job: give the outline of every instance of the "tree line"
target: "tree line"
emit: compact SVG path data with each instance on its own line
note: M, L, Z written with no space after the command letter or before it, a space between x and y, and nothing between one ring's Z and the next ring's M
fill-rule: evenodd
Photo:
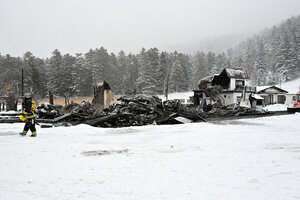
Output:
M58 49L54 50L51 57L46 59L41 59L35 56L31 52L26 52L22 58L8 55L0 56L0 73L4 74L0 82L0 88L6 88L10 85L14 85L17 89L19 94L21 87L21 71L24 70L24 86L26 91L30 91L40 98L47 96L49 89L57 96L91 96L93 93L93 87L105 80L116 94L136 93L151 94L162 94L166 92L181 92L196 89L197 83L199 79L212 73L217 73L225 66L227 62L225 54L217 55L211 52L207 54L202 53L197 53L194 57L183 53L173 52L174 53L161 52L156 48L142 49L139 54L127 54L121 50L117 55L110 53L103 47L90 50L86 53L73 55L67 54L62 55Z
M50 58L42 59L35 56L31 52L26 52L23 57L13 57L9 55L0 55L0 92L4 93L13 89L15 93L20 94L21 84L21 71L24 70L24 84L25 90L33 92L35 96L42 98L47 96L49 90L53 91L56 96L89 96L93 95L93 87L105 80L116 94L124 94L134 92L148 94L161 94L165 93L189 91L197 88L197 82L202 78L206 76L220 73L224 67L240 68L248 72L254 85L259 85L274 84L285 81L291 80L299 76L300 68L300 16L289 19L279 25L266 30L260 34L254 36L246 41L222 54L217 54L213 52L198 52L194 55L190 55L178 52L171 52L160 51L156 48L144 49L143 47L138 54L126 53L121 50L118 54L110 53L103 47L91 49L85 54L80 53L75 55L63 54L57 49L54 50Z

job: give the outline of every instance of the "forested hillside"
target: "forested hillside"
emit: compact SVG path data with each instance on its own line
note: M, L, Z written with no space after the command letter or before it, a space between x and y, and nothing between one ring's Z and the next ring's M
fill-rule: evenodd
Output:
M233 67L234 66L238 66L247 70L255 84L259 85L272 84L283 82L297 78L300 74L300 16L296 17L293 17L283 22L279 25L265 30L260 34L254 36L233 49L228 50L227 55Z
M0 55L0 95L10 90L20 94L21 82L21 71L24 70L25 80L25 91L32 91L36 97L46 97L48 90L53 90L55 95L60 96L66 95L71 96L90 96L93 92L93 86L104 80L109 83L115 93L122 94L135 91L147 94L161 94L168 90L168 92L181 92L196 89L198 80L208 75L220 73L224 67L242 68L248 72L254 84L258 85L273 84L293 79L299 76L300 72L300 16L289 19L277 26L267 29L260 34L256 35L234 48L228 50L227 53L217 54L210 52L207 53L199 52L194 55L188 55L184 53L174 52L161 52L156 48L152 48L147 50L143 48L138 54L127 54L121 50L118 54L108 52L104 47L93 49L86 53L73 55L67 54L63 54L57 49L52 52L52 57L45 59L41 59L35 56L31 52L26 52L22 58L8 55Z

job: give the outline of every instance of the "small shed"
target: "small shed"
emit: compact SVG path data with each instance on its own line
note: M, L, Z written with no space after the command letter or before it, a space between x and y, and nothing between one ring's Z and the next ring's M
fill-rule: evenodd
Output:
M264 98L260 96L257 94L251 94L249 97L251 105L251 109L252 108L256 109L258 106L263 107L265 106Z

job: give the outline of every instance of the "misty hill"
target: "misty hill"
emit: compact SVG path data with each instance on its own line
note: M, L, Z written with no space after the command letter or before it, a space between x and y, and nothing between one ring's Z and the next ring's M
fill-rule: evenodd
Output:
M176 49L177 51L184 52L190 54L195 54L199 51L206 52L204 53L213 52L219 54L220 54L227 51L227 49L231 48L234 46L238 45L252 35L253 34L247 34L242 34L222 35L221 36L213 37L206 39L192 41L184 43L180 43L175 45L170 45L165 48L165 49L170 50Z
M238 45L234 48L227 51L227 56L232 66L237 66L247 70L254 81L257 85L274 84L295 79L300 76L300 16L295 17L291 17L280 24L271 28L266 29L261 33L250 38Z

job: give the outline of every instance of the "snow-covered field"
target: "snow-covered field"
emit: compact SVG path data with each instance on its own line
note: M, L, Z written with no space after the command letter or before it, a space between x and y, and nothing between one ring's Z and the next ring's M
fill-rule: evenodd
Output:
M268 104L265 108L264 106L264 110L269 111L287 111L287 108L288 106L284 104L273 104L269 105Z
M168 94L168 98L169 100L178 99L183 99L186 101L183 103L187 103L187 101L190 97L194 95L194 93L192 92L183 92L181 93L172 93ZM166 99L165 95L158 95L159 98L163 100L161 101L165 101Z
M300 113L293 115L226 121L214 123L200 123L166 126L150 126L110 129L96 128L85 125L44 129L38 128L38 138L22 137L17 134L22 130L23 124L0 124L0 199L4 200L71 199L85 199L130 200L152 199L172 200L195 199L216 200L233 199L265 200L300 199L300 134L299 129Z

